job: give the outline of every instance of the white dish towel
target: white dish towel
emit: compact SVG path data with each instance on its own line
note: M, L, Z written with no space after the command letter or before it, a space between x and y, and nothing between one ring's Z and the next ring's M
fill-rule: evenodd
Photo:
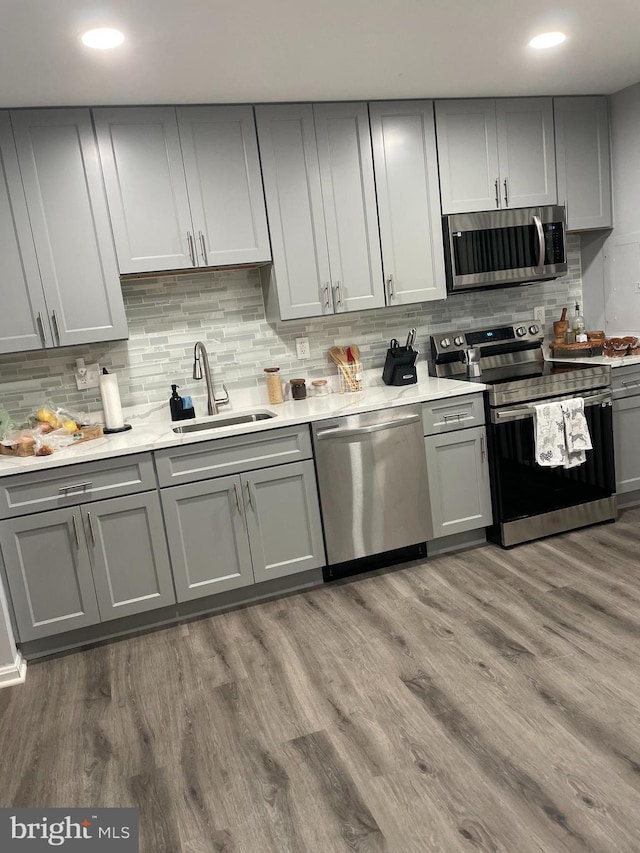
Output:
M547 403L535 405L535 454L537 464L544 467L559 467L570 468L583 464L586 460L586 450L593 449L584 411L584 400L581 396L560 402Z

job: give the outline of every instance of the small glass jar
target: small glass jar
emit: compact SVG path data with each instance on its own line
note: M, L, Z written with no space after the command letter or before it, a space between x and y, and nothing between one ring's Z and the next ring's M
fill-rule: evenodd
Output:
M306 399L307 393L305 379L291 379L290 381L292 398L294 400L301 400Z
M269 404L276 404L283 403L284 399L282 384L279 367L264 368Z
M324 396L328 395L331 391L330 387L326 379L316 379L311 382L312 387L314 396Z

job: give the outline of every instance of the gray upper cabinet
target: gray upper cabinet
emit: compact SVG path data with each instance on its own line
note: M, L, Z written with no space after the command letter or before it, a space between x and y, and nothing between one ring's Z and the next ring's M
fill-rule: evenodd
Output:
M252 107L234 107L165 107L146 107L100 108L93 111L121 274L269 261L270 253Z
M612 227L611 173L608 105L607 97L554 97L555 131L557 170L558 202L566 205L568 231L577 231Z
M177 115L199 266L269 262L271 258L253 112L248 106L178 107Z
M367 104L310 104L256 106L257 124L274 264L264 278L267 314L282 319L294 319L384 306L384 293Z
M178 601L187 601L252 584L254 580L243 509L240 478L236 475L162 489L162 502Z
M432 101L406 101L369 104L384 276L387 293L387 305L400 305L446 298L446 290L433 105Z
M253 564L253 571L256 583L320 567L326 564L314 467L313 461L305 461L252 472L241 475L249 539Z
M0 274L4 283L3 292L3 309L0 315L0 354L37 349L53 344L33 241L10 121L9 114L0 112Z
M28 212L47 308L47 321L54 345L82 344L128 337L127 325L99 159L89 109L57 109L53 110L23 110L10 112Z
M100 620L86 540L82 531L82 521L78 508L56 510L35 515L0 522L0 538L10 592L20 639L24 642L95 624Z
M551 98L515 98L503 99L436 101L436 123L442 206L444 214L552 204L557 203L553 120L553 103Z
M92 503L81 509L91 562L101 621L123 617L176 603L159 498L156 491Z

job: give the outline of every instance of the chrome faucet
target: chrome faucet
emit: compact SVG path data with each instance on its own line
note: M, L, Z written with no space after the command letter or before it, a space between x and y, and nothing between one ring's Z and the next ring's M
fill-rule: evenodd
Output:
M230 402L228 391L225 384L222 385L225 395L223 398L216 398L207 352L204 344L199 340L194 347L193 380L201 380L203 377L203 365L204 367L204 376L206 381L207 391L208 415L217 415L219 406L227 404Z

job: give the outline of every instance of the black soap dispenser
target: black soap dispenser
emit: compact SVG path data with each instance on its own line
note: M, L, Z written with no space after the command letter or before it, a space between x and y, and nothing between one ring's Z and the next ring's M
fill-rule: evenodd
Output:
M191 397L182 398L177 392L178 385L172 383L172 394L169 401L172 421L182 420L195 417L195 413L192 402Z

